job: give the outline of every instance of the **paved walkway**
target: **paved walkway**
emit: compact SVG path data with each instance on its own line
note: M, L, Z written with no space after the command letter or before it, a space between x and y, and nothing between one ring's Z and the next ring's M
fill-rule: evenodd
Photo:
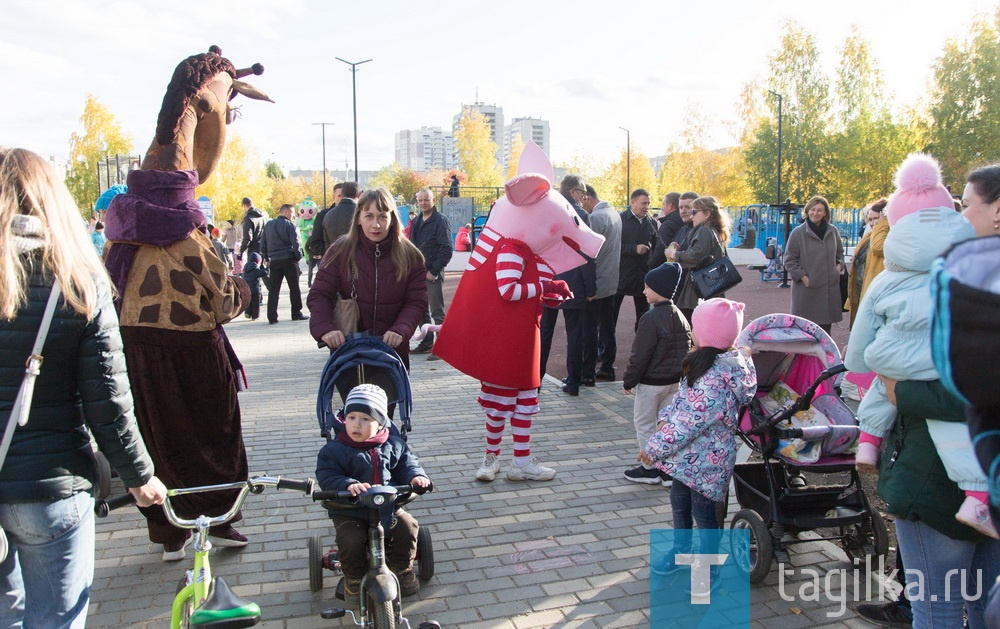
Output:
M627 483L620 475L635 457L630 398L625 397L618 382L583 389L578 399L561 395L554 379L545 381L533 431L532 453L559 472L552 482L513 483L501 478L489 485L472 478L482 455L483 421L476 399L478 384L445 364L413 356L414 426L411 443L438 489L412 503L410 510L433 533L436 574L415 598L404 601L404 612L414 625L432 618L451 628L484 629L649 627L648 530L671 525L667 489ZM241 395L251 472L300 478L314 476L316 454L322 445L315 414L317 380L327 355L309 337L306 323L289 321L287 295L283 295L280 324L240 319L226 328L247 369L252 388ZM324 621L317 614L332 602L336 576L330 575L322 592L310 593L307 569L307 538L320 533L331 546L335 536L323 509L296 492L269 491L247 499L241 529L252 541L244 550L213 550L213 566L240 594L261 604L266 627L352 626L349 620ZM167 627L171 600L188 564L160 562L160 547L149 543L141 515L127 508L98 523L96 575L89 623L91 627ZM779 591L777 566L763 585L752 588L752 626L774 629L797 627L871 627L830 600L805 601L798 597L805 567L822 574L849 566L842 551L827 542L812 542L797 546L790 564L796 571ZM504 465L509 459L510 435L504 441Z

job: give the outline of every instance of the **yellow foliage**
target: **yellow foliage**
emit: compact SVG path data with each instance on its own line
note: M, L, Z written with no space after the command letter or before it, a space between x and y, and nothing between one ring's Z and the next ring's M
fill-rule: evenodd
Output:
M468 185L478 187L495 187L503 185L496 158L496 144L492 141L486 116L476 110L466 107L454 135L461 167L468 177Z
M662 196L671 191L682 193L692 191L702 195L709 195L717 197L723 205L746 205L755 202L746 183L744 176L744 165L741 151L737 148L724 149L713 151L700 146L681 151L675 149L668 152L667 158L660 172L659 182L660 198L656 201L662 201Z
M507 171L506 180L509 181L515 178L517 174L518 164L520 157L525 145L524 141L519 133L512 139Z
M249 197L256 207L274 216L276 207L272 201L273 183L280 180L269 179L266 175L264 164L255 151L239 135L230 133L218 167L209 180L197 187L195 197L206 196L213 202L216 222L221 222L228 219L241 220L243 215L241 203L243 197ZM285 202L294 203L302 199L297 199L290 201L280 200L278 205Z
M72 133L70 140L69 167L66 183L78 206L85 215L89 216L99 195L98 173L97 162L108 156L119 154L128 154L132 151L133 140L131 136L123 131L117 119L108 107L100 103L93 94L88 94L83 113L80 120L84 130L82 134Z

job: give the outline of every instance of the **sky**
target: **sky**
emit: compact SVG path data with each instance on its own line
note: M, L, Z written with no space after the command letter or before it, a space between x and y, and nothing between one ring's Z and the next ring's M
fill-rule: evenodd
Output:
M505 119L536 116L550 121L552 160L558 163L582 159L610 162L624 149L628 128L633 149L658 156L679 139L689 107L711 120L713 148L735 144L728 132L740 90L748 81L767 77L767 58L778 48L784 22L792 20L814 36L831 79L852 24L868 39L886 81L887 95L897 107L912 105L927 94L932 66L947 40L964 38L975 16L995 11L999 0L841 0L832 3L795 0L655 0L577 1L381 0L244 0L233 2L128 0L4 0L0 34L0 142L66 160L71 133L83 131L79 121L88 93L110 108L135 141L134 152L142 154L151 142L160 103L174 67L184 58L217 44L238 69L262 62L266 73L245 79L269 95L275 104L238 98L242 116L229 128L250 144L262 160L273 159L284 169L320 169L324 159L320 122L335 123L326 128L326 164L334 172L353 162L351 71L335 57L353 61L371 60L356 71L359 169L376 170L394 161L394 132L433 125L448 129L462 105L478 101L503 106Z

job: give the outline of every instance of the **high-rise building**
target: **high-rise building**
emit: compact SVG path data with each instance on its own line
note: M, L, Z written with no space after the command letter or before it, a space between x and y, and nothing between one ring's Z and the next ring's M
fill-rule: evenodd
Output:
M496 105L489 105L479 102L469 105L463 104L459 113L455 115L453 119L452 134L454 136L464 113L467 108L472 109L484 115L490 128L491 136L491 140L496 144L497 148L496 156L499 163L503 163L503 131L504 127L503 108ZM459 163L457 146L453 140L452 144L453 148L453 163L458 167Z
M418 172L428 172L436 170L450 170L454 167L452 135L444 131L439 127L428 127L424 126L419 129L407 130L401 130L395 134L395 161L405 168Z
M513 118L512 123L504 127L501 165L505 171L508 167L511 155L511 149L515 137L520 136L524 143L532 141L539 146L546 155L550 155L550 139L549 122L539 118Z

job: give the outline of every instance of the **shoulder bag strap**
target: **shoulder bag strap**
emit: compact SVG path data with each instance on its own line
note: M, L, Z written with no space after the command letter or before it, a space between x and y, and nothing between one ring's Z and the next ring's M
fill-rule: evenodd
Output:
M26 364L25 376L14 403L0 446L0 467L1 467L11 444L15 420L20 427L25 425L28 418L33 397L33 389L43 361L41 354L61 292L61 288L57 278L53 283L34 345Z

